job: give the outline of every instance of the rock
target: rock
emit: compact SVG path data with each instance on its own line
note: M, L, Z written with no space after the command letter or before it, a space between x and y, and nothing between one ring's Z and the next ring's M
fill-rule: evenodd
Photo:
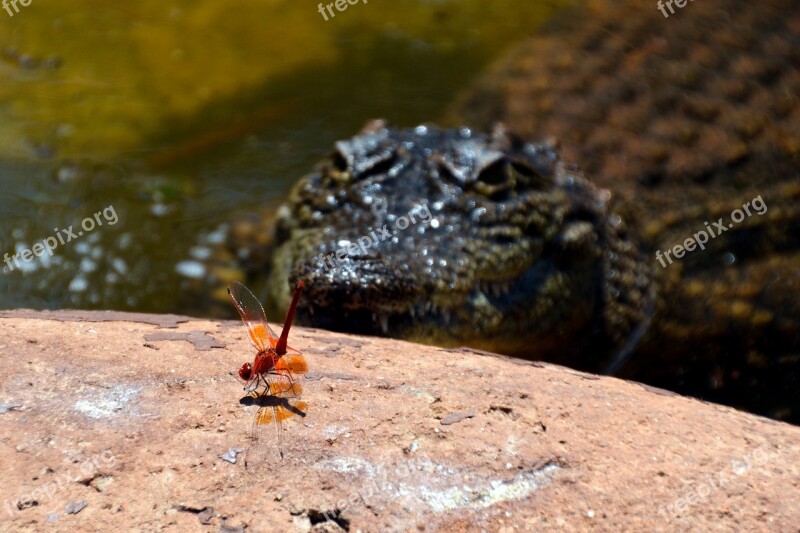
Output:
M88 503L87 500L78 501L70 500L67 504L65 508L65 514L77 514L87 507Z
M39 530L51 523L69 529L199 529L206 523L218 530L278 531L521 530L794 530L800 521L800 507L788 504L800 496L800 428L633 383L466 349L445 349L296 327L289 343L306 354L310 368L303 398L310 404L305 416L284 422L282 461L273 442L263 442L263 461L230 463L223 456L232 449L253 447L248 438L255 409L238 404L243 392L235 371L254 354L241 324L188 319L160 321L159 317L91 312L0 312L0 404L22 406L0 414L0 453L3 458L2 529ZM85 503L79 515L63 514L70 501Z

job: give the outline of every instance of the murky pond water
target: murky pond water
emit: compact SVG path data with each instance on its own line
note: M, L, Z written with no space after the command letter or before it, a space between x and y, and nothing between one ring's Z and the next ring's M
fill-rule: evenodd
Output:
M352 135L368 119L382 116L401 126L438 119L455 94L479 74L482 67L534 28L556 9L558 2L410 0L359 2L325 20L316 3L285 0L223 2L146 0L119 4L83 0L67 3L33 2L10 14L0 11L0 161L0 254L8 254L0 280L0 308L90 308L193 313L193 305L182 296L208 250L201 245L219 238L220 225L278 202L293 183L340 139Z

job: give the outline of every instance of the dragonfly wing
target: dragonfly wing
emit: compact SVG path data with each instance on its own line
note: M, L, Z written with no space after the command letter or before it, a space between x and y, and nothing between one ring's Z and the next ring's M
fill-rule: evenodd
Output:
M305 417L308 409L308 402L301 401L291 402L285 399L283 403L273 406L260 408L256 416L256 426L279 423L295 416Z
M278 453L282 458L282 453L280 439L280 423L275 419L275 406L261 406L254 417L250 434L250 442L246 450L244 458L244 463L246 468L261 464L267 464L271 462L271 453L275 453L273 449L276 445L278 449Z
M283 374L291 374L302 375L308 373L308 365L304 357L298 352L296 353L288 353L277 360L274 365L275 372Z
M252 293L252 292L239 282L234 281L228 287L228 293L244 324L247 329L251 341L254 346L259 352L263 351L269 346L274 346L277 341L277 338L269 326L264 312L260 302Z
M282 422L296 416L305 417L309 405L302 401L291 401L285 398L280 398L270 395L261 395L254 398L261 406L256 414L251 433L251 444L245 454L245 466L259 464L268 462L269 450L273 449L276 443L279 456L283 459L282 430Z
M305 417L308 406L307 402L288 397L282 397L275 394L259 393L253 392L239 402L245 405L257 405L259 408L254 421L254 426L268 425L280 422L294 416L298 416ZM298 392L302 392L301 388Z
M301 381L297 379L293 379L288 376L279 375L272 378L269 383L269 394L270 394L278 398L299 398L303 392L303 385Z
M288 401L283 404L276 407L274 415L279 422L295 416L305 417L308 410L308 404L304 401Z

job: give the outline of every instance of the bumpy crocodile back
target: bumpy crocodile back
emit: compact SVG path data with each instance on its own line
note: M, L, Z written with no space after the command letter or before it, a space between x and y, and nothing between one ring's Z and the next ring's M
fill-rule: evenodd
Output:
M692 2L665 19L652 0L621 1L596 0L587 7L563 14L545 34L516 47L459 100L452 113L452 122L486 129L498 119L526 139L558 138L565 160L577 162L597 184L613 186L619 181L652 184L686 185L718 178L740 188L773 181L775 175L797 174L800 150L800 13L794 0L709 0Z

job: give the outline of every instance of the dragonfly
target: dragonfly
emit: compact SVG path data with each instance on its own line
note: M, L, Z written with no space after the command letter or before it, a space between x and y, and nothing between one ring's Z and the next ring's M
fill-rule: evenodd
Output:
M282 436L282 422L295 416L305 417L308 404L300 399L303 391L303 377L308 371L307 363L300 351L288 346L288 336L304 285L301 280L295 290L280 337L276 336L268 324L263 308L252 292L239 282L230 283L228 293L245 326L252 344L257 351L253 362L244 362L238 370L239 377L244 381L246 394L239 402L243 405L255 405L259 407L253 422L250 438L255 442L264 441L264 428L273 425L277 428L279 454L283 459ZM247 468L247 457L244 464Z

